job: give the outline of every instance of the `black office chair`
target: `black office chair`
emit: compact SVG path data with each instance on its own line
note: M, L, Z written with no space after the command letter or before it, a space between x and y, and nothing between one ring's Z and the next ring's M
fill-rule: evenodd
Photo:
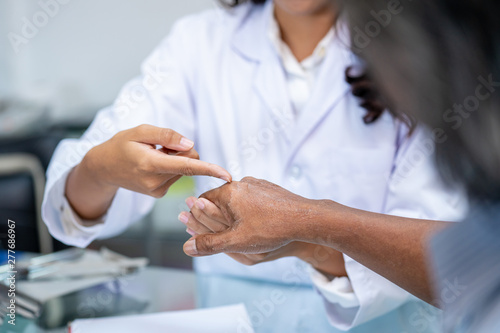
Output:
M28 138L0 140L0 241L5 249L7 244L8 220L15 221L16 239L16 250L40 253L48 253L66 248L66 246L52 238L41 218L41 206L45 184L45 174L52 155L57 145L64 136L55 133Z

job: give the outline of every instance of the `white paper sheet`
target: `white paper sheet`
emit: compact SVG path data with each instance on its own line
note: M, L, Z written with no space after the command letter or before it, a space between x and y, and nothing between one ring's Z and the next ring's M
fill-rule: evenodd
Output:
M160 313L156 314L125 316L108 318L77 320L71 324L70 333L107 333L111 332L124 333L150 332L177 333L254 333L247 311L243 304L217 308L186 311Z

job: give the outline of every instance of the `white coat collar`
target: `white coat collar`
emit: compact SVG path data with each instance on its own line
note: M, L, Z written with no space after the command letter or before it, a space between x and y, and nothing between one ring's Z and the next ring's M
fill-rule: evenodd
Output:
M265 52L266 48L272 48L272 44L268 37L268 33L271 22L270 21L273 9L273 1L268 1L262 5L257 5L249 3L241 6L247 7L236 15L241 15L240 24L236 29L232 37L231 43L234 49L241 55L246 58L256 61L261 61L265 56Z
M233 35L231 41L233 49L241 56L250 61L256 62L256 71L253 81L254 88L267 105L268 109L275 119L288 119L293 118L293 109L286 88L285 71L281 60L268 35L270 27L273 7L272 1L268 1L263 5L248 4L238 12L240 22ZM291 160L303 142L328 113L332 112L337 104L349 93L349 88L344 79L344 70L351 61L352 56L347 47L343 42L344 38L336 39L328 45L327 56L321 64L322 68L315 88L311 96L311 100L303 113L280 132L285 137L289 144L290 153L289 160Z
M333 41L335 32L334 32L333 26L329 31L322 39L315 48L312 54L308 57L300 62L296 59L288 45L283 40L279 25L275 17L274 10L274 4L270 14L270 23L268 27L268 37L273 45L274 48L281 58L283 65L287 73L293 75L301 77L306 76L306 71L311 70L319 66L326 56L326 52Z

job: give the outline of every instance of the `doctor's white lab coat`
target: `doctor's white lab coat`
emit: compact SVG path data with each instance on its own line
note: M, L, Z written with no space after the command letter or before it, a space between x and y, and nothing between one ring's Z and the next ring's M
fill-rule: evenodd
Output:
M361 120L365 112L350 93L348 84L344 82L344 70L354 59L341 39L333 43L327 53L309 103L299 115L294 114L287 93L282 65L266 34L269 17L266 13L270 6L244 4L233 11L215 10L188 17L178 22L169 35L143 64L142 75L128 83L121 92L114 105L99 112L91 126L80 140L64 140L58 148L48 171L48 183L43 208L43 217L52 235L65 243L85 247L95 239L118 235L152 209L155 199L120 188L103 224L91 227L68 227L70 216L64 197L64 186L68 172L78 163L90 148L107 140L120 131L143 124L171 128L195 141L201 159L225 167L236 180L249 176L266 179L302 196L314 199L331 199L346 205L370 211L419 218L457 220L463 216L461 194L444 187L434 169L432 136L420 128L409 138L406 126L396 121L386 112L375 124L367 125ZM410 318L425 305L395 285L346 256L345 260L352 292L335 292L335 286L317 286L323 295L331 326L327 323L321 297L313 291L308 274L294 275L293 284L299 276L300 284L309 288L302 297L314 298L316 317L294 320L288 314L280 324L283 330L262 326L260 331L280 332L307 331L296 327L306 327L315 332L346 330L352 328L356 332L436 332L439 322L430 320L424 325L418 325L420 317ZM287 284L291 283L290 270L297 266L298 259L288 258L251 267L244 266L223 255L196 259L195 266L200 275L235 275ZM197 189L199 193L220 185L220 181L204 177L197 177ZM213 288L208 281L202 288Z

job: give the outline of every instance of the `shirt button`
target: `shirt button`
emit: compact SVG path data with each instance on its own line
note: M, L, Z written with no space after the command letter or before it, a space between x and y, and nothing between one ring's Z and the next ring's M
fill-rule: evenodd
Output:
M298 180L301 178L302 174L302 170L299 166L295 165L291 168L290 173L291 179Z
M326 54L326 49L323 45L318 51L318 55L320 58L324 58Z

